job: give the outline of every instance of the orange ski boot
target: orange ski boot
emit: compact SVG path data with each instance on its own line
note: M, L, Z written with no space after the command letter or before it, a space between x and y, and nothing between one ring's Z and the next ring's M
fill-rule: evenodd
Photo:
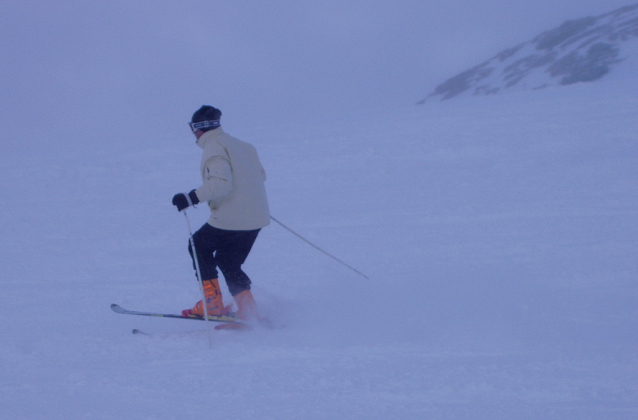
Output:
M205 295L207 313L214 316L225 315L229 314L230 306L226 309L223 304L223 300L218 281L218 279L203 280L204 297ZM204 309L202 300L199 300L192 309L182 310L182 316L189 317L204 317Z
M234 296L234 298L238 307L236 314L237 319L243 322L239 323L228 323L220 324L214 328L218 330L227 329L244 330L251 329L250 324L259 323L266 324L266 320L260 317L257 311L257 305L250 290L245 290Z
M257 311L257 306L252 294L250 290L245 290L234 296L234 298L237 304L238 308L236 315L239 320L251 322L259 320L260 318Z

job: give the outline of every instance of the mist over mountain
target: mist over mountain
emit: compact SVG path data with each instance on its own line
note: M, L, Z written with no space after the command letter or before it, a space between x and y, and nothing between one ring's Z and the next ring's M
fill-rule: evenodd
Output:
M601 79L630 56L638 38L638 4L633 4L596 17L587 17L566 21L558 27L544 32L528 41L502 51L490 59L451 78L436 87L434 91L419 103L435 97L445 100L461 95L493 95L509 89L538 90L549 86L568 85L580 82L589 82Z

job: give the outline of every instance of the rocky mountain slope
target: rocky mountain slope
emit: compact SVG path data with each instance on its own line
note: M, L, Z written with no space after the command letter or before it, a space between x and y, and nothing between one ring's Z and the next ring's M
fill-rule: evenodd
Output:
M533 39L505 50L488 60L449 79L440 85L420 103L432 98L448 99L461 95L490 95L514 88L535 90L554 85L568 85L580 82L590 82L600 79L627 57L629 45L635 45L638 40L638 3L595 17L585 17L580 19L567 21L557 28L542 33Z

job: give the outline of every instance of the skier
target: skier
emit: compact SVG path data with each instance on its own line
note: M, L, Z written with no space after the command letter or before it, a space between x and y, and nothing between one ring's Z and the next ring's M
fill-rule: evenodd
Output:
M189 125L196 138L196 144L203 149L200 170L203 185L186 193L177 193L171 201L180 211L202 202L207 202L211 212L210 219L193 236L195 251L200 270L208 315L226 315L229 308L225 307L219 285L217 267L221 270L229 290L238 306L236 317L246 321L260 320L251 290L251 280L241 268L247 257L261 229L270 223L270 215L264 182L267 177L254 146L226 134L220 126L221 111L211 106L204 105L194 113ZM182 311L183 316L204 316L203 302L199 300L193 308ZM189 252L195 265L192 246L189 241Z

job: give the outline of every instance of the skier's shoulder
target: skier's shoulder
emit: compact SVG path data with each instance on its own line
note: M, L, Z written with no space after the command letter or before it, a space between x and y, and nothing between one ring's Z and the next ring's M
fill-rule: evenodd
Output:
M223 131L217 131L222 129L220 128L205 133L201 138L202 141L201 144L205 156L226 155L228 154L227 147L226 136Z
M223 147L224 147L229 154L256 154L256 148L250 143L233 136L223 131L217 135L214 139Z

